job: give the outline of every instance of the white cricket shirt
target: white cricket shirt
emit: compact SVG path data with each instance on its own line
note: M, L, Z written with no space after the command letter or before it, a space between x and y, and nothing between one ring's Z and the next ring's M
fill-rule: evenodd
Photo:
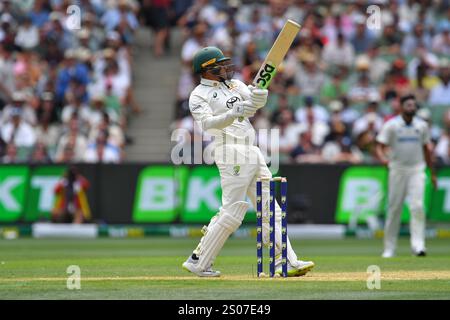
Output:
M382 127L376 139L377 141L390 147L389 164L389 169L410 169L423 170L425 166L423 147L426 144L430 142L429 128L426 122L416 117L414 117L412 121L408 126L400 114L386 122Z
M202 78L200 83L191 93L189 101L189 106L192 116L201 129L203 120L209 117L223 114L232 109L234 104L238 102L250 99L250 91L244 83L238 80L234 79L225 83L206 79ZM216 145L225 143L228 144L240 144L253 145L254 142L255 132L249 120L246 118L241 122L237 119L230 125L222 129L215 129L207 130L207 133L214 137Z

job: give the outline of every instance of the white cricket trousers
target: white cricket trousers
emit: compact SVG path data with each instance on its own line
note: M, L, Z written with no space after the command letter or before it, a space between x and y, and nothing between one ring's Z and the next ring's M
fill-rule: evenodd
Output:
M232 204L239 201L245 201L247 196L256 210L256 180L259 178L270 178L272 175L265 162L264 157L259 148L255 146L228 145L224 148L215 148L215 160L220 173L222 192L222 206L220 210L211 220L208 229L214 224L224 207L227 208ZM268 209L270 188L269 190L269 183L263 183L262 187L263 209L263 242L266 246L269 242L269 214ZM276 200L275 207L275 253L277 257L276 262L281 261L281 208ZM288 260L293 266L297 266L297 257L292 247L288 237L287 246L287 252ZM233 161L223 161L225 152L229 156L238 153ZM199 247L193 252L195 253L201 245L200 241Z
M410 241L413 252L417 252L425 250L425 227L426 221L424 209L424 202L425 174L424 170L409 170L389 169L388 215L385 226L384 245L385 251L390 251L395 252L400 225L401 214L405 200L408 202L410 214L410 232L411 236Z

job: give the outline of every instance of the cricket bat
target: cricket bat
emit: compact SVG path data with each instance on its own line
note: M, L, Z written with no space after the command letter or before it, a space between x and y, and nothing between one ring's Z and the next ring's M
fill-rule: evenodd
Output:
M285 56L301 27L299 24L292 20L287 20L266 57L258 72L253 80L253 86L263 89L267 89L269 86L279 66L284 59ZM244 117L240 117L238 121L243 121Z

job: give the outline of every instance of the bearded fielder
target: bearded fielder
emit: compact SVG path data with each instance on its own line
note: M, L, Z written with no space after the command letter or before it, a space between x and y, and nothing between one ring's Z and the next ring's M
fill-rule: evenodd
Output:
M208 226L203 227L202 231L204 235L190 257L183 264L183 268L201 277L220 277L220 272L212 269L212 264L230 235L238 229L242 222L249 206L245 200L247 195L256 209L256 178L270 178L271 174L260 150L254 143L255 132L248 118L252 117L258 109L265 105L268 94L267 89L258 89L252 86L247 86L242 82L232 78L234 71L229 57L225 57L217 47L206 47L197 52L193 60L193 70L202 76L200 83L193 91L190 96L189 105L192 116L198 125L214 137L214 160L220 172L222 192L222 205L218 212L211 220ZM302 261L298 259L288 239L288 276L300 276L305 274L314 267L314 263L310 261ZM277 202L275 215L276 223L276 272L281 274L281 209ZM268 210L269 188L267 184L263 188L263 199L267 199L263 206L263 241L267 245L269 241L269 229Z
M404 202L408 198L410 213L410 221L411 247L414 255L421 256L426 256L425 237L425 225L426 221L423 202L425 183L425 164L430 168L433 187L436 188L436 177L432 165L430 146L430 137L428 125L423 121L415 116L417 108L415 98L412 94L401 98L401 114L385 123L377 137L377 145L376 150L377 156L381 162L389 167L389 179L388 212L385 225L384 240L384 251L382 255L386 259L395 255L401 215ZM390 158L387 157L387 147L390 147Z

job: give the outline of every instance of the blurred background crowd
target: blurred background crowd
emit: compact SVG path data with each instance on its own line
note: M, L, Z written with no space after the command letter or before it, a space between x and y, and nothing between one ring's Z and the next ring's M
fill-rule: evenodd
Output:
M382 124L399 113L399 98L406 93L415 93L420 108L417 115L429 123L437 162L450 163L450 10L449 0L398 0L310 1L306 0L230 1L197 0L183 2L191 5L176 21L183 31L184 41L181 52L182 69L177 90L176 118L171 127L189 129L194 135L193 124L188 107L188 96L200 79L192 73L191 62L196 50L211 44L222 49L226 55L231 56L236 67L235 77L249 85L287 18L300 22L302 28L269 90L269 102L251 121L257 129L279 128L281 161L285 163L326 162L375 163L374 152L375 138ZM370 5L377 5L379 16L374 15ZM161 44L169 34L165 32L161 37ZM162 43L157 52L163 54Z
M269 102L251 121L256 129L279 129L281 161L285 163L324 162L370 163L375 161L373 154L376 134L384 122L399 113L399 97L406 93L415 93L420 107L418 115L429 123L438 162L450 164L450 0L333 0L325 1L315 0L66 0L0 0L0 158L2 163L97 162L119 163L127 159L123 148L133 140L126 133L133 114L141 111L133 93L133 49L137 28L151 28L152 53L146 59L165 59L174 54L181 56L181 67L176 85L174 119L170 129L186 128L194 139L202 139L194 133L194 124L189 112L188 99L199 80L192 70L191 62L196 50L209 45L217 46L233 59L236 69L235 78L250 83L286 19L298 20L302 28L269 89ZM75 4L81 9L79 28L70 27L71 12L69 7ZM180 38L181 31L181 50L174 49Z
M134 33L138 25L139 3L127 0L106 1L96 0L67 1L63 0L0 0L0 162L7 163L27 162L34 163L67 162L97 162L118 163L124 159L123 149L125 144L131 142L126 135L127 121L132 111L139 112L139 108L133 98L132 81L132 60L131 47ZM79 6L72 10L71 5Z

